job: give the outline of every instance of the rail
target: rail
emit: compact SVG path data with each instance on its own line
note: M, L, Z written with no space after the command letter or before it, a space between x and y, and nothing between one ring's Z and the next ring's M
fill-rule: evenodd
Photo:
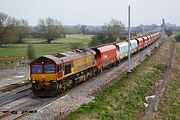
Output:
M7 119L11 117L12 120L19 120L26 116L27 116L33 113L38 112L36 111L3 111L1 117L0 115L0 120L5 119Z

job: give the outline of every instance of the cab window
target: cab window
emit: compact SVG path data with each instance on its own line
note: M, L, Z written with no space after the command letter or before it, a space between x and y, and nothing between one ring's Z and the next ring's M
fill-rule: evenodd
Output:
M59 65L59 71L62 71L62 65Z
M65 65L65 75L71 73L71 64L67 65Z
M55 71L55 65L51 64L48 64L44 65L44 72L47 73L54 73Z
M42 73L42 65L32 65L32 73Z

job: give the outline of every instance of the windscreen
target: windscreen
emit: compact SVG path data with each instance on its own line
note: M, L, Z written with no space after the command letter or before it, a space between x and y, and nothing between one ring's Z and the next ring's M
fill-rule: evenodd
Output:
M44 72L47 73L54 73L55 71L55 65L51 64L48 64L44 65Z
M32 73L42 73L42 65L32 65Z

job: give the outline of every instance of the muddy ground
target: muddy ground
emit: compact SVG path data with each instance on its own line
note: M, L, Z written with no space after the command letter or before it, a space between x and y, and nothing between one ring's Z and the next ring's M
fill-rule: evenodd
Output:
M0 88L1 88L8 85L13 84L20 83L25 81L29 79L29 67L28 65L24 65L22 66L17 66L17 67L15 66L14 68L6 69L1 69L0 72Z

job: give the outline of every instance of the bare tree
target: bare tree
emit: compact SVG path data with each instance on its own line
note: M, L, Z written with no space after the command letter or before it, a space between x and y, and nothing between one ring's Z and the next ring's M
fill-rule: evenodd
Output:
M55 38L60 38L64 36L65 32L64 33L64 29L61 22L57 20L50 18L46 18L45 20L43 19L39 19L38 26L38 30L39 30L42 37L48 40L46 41L49 43L51 43L51 41L57 39Z
M77 49L82 47L82 43L78 42L74 42L76 43L71 43L71 50Z
M27 57L30 61L34 59L35 57L36 56L34 46L33 48L32 44L28 44L27 51Z
M86 35L87 29L87 25L81 25L81 31L84 37L85 33Z
M81 26L80 25L77 25L73 26L64 26L64 28L67 34L80 34L81 32Z
M123 33L124 33L125 29L125 28L124 24L120 21L115 19L112 19L109 23L104 25L103 27L104 31L105 34L106 32L106 37L107 39L111 39L113 41L109 41L112 42L119 38L120 39L121 38Z
M180 34L179 34L175 36L175 40L178 42L180 42Z
M22 19L20 20L18 20L15 25L15 32L14 30L16 37L16 42L18 43L22 43L22 39L26 37L27 36L29 27L28 26L28 22L26 20Z
M125 34L125 28L124 24L121 21L113 19L107 24L106 24L103 26L102 27L103 30L94 36L93 35L92 40L89 44L89 46L93 47L94 46L101 44L105 44L107 43L114 42L118 39L122 39L123 37L124 32Z
M4 13L1 12L0 15L0 47L5 43L7 43L7 41L6 41L10 36L13 32L14 31L14 27L16 20L13 18Z

